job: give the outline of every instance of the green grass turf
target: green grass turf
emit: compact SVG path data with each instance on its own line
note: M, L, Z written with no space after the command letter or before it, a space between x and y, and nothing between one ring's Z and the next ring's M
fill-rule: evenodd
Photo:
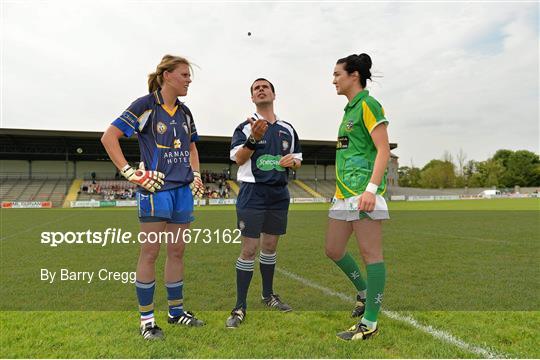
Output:
M102 231L109 227L118 227L136 233L138 226L134 209L10 209L1 211L0 270L0 317L1 357L361 357L474 357L478 355L441 341L405 323L381 316L381 334L374 341L350 344L336 340L334 334L352 324L348 316L350 304L288 277L281 272L276 273L275 289L297 310L289 315L266 311L259 302L260 280L257 269L250 288L248 320L237 332L224 330L224 320L234 303L235 291L234 263L239 251L239 244L193 243L187 247L184 296L187 309L193 310L210 324L202 329L170 328L161 320L167 336L165 343L146 344L137 337L136 301L132 284L110 281L45 283L39 280L40 268L94 271L103 268L116 271L134 271L138 252L138 244L100 246L87 244L65 244L52 248L39 243L41 231ZM513 357L538 357L540 319L538 290L540 276L537 264L539 245L538 199L501 199L495 200L390 203L392 219L384 225L385 253L388 274L385 309L411 315L422 323L448 332L467 342ZM337 292L353 296L352 286L324 254L324 235L328 203L291 206L288 232L278 247L278 267ZM193 228L232 229L235 223L234 207L199 207ZM166 309L166 298L161 277L164 259L163 251L157 266L159 276L155 302L158 310ZM358 258L357 246L352 238L348 249ZM161 310L158 320L165 316Z

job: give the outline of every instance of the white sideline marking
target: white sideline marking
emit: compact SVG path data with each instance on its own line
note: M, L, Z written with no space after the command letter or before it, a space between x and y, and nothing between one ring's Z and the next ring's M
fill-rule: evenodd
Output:
M61 223L62 221L75 216L76 214L72 214L70 215L64 216L59 222L58 219L57 219L47 222L38 224L32 227L26 229L22 231L6 236L0 238L0 242L5 240L13 237L30 231L40 227L46 225L54 223Z
M503 354L497 353L489 349L467 343L446 331L437 329L431 326L420 324L417 320L410 316L402 315L397 312L386 310L381 310L382 314L392 319L406 323L415 328L434 337L434 338L453 345L463 350L465 350L485 358L507 358L508 356ZM351 297L339 292L330 289L313 282L296 274L290 272L280 267L276 267L276 271L309 287L316 289L327 295L336 297L348 303L354 303L354 301Z

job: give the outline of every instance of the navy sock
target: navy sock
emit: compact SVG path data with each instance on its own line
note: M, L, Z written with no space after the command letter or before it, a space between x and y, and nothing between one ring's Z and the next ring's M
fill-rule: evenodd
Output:
M262 284L263 288L262 295L264 298L268 298L273 292L273 281L274 275L277 256L276 253L270 254L265 254L261 251L259 256L260 270L262 278Z
M236 263L237 283L237 300L235 308L240 308L247 309L247 294L251 279L252 279L254 267L254 260L244 260L239 257Z

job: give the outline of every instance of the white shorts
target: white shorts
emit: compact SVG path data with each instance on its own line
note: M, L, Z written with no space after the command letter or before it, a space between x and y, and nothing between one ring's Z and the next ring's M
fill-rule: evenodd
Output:
M360 195L344 199L338 199L334 197L332 201L332 205L329 211L329 218L347 221L354 221L366 218L370 218L373 220L385 220L390 218L386 201L381 195L376 195L376 201L374 210L370 212L359 211L358 206Z

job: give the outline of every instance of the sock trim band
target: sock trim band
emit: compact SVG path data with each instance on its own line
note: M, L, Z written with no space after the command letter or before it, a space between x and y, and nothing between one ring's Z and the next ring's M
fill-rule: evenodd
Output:
M168 288L173 288L181 286L183 286L183 280L180 280L180 281L172 283L167 283L164 285Z
M276 264L277 256L277 254L276 253L270 254L264 254L261 252L259 256L259 262L262 264L272 265Z
M254 265L255 261L253 260L245 260L238 258L236 264L236 269L242 270L245 271L253 271L254 269Z
M149 289L155 286L155 280L149 283L145 283L137 281L135 282L135 286L142 289Z

